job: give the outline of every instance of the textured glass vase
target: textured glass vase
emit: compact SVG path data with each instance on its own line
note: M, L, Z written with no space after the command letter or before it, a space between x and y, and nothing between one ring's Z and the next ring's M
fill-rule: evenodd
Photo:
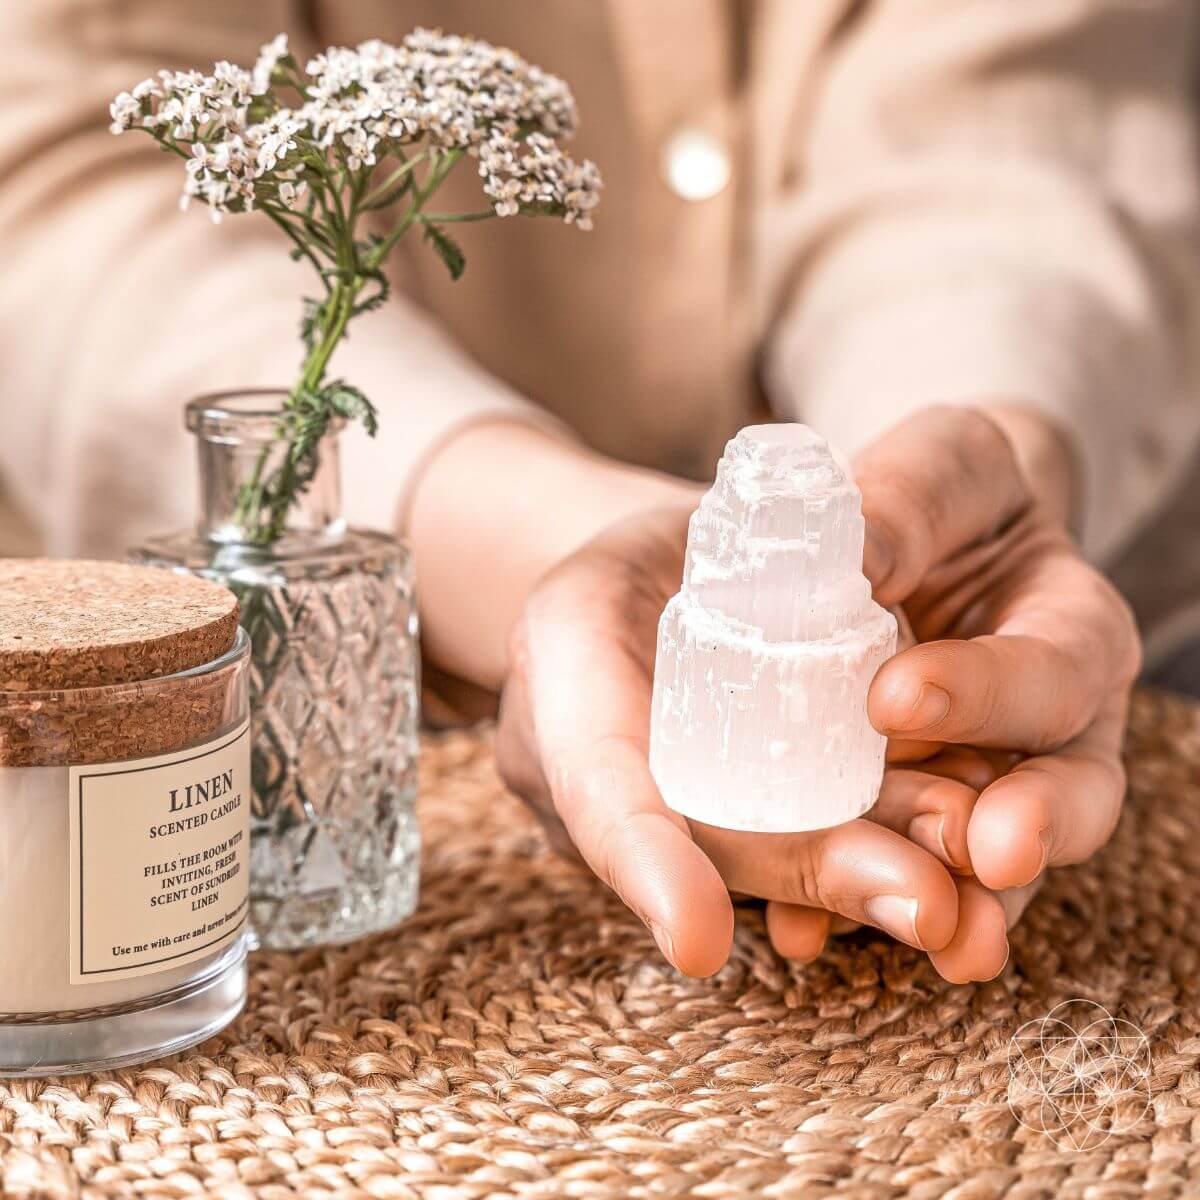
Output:
M195 530L152 539L133 552L139 560L186 569L224 583L237 593L253 647L250 686L254 733L251 898L252 944L285 949L344 942L394 926L413 911L419 890L419 835L415 814L419 703L419 652L412 568L408 548L387 534L348 528L341 516L336 430L322 442L317 473L290 515L285 535L267 550L249 544L237 513L237 498L273 437L283 395L272 391L205 396L186 406L187 426L199 439L200 514Z

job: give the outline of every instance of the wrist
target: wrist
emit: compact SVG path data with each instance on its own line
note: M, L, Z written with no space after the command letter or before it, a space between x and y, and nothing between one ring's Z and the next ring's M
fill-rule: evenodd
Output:
M1015 403L991 403L980 407L1006 435L1036 503L1049 521L1077 533L1077 520L1082 507L1079 471L1068 433L1057 421L1031 406Z
M507 637L533 587L548 570L604 529L639 512L666 507L694 508L702 490L699 485L605 458L565 435L519 421L500 418L468 426L440 449L422 473L409 505L408 531L417 561L426 654L445 672L496 691L507 672Z

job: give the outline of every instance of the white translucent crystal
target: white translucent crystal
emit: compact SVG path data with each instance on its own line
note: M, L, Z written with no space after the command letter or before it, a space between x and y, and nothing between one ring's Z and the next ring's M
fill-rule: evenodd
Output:
M896 618L875 603L862 569L864 530L860 494L844 461L812 430L798 423L746 427L728 443L714 483L691 518L682 589L666 606L659 625L651 730L650 768L667 805L691 819L730 829L783 833L828 827L858 817L875 803L883 770L885 740L867 721L868 686L880 665L896 651Z

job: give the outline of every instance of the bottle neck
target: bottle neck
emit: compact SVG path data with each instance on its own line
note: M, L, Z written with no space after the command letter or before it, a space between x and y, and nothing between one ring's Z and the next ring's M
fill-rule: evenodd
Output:
M262 391L203 396L187 406L187 426L196 435L200 486L197 531L208 542L224 545L250 545L253 541L242 502L248 488L271 477L283 460L288 447L274 439L286 392ZM340 470L337 437L341 427L332 428L318 446L316 469L308 486L296 499L289 510L283 541L338 540L346 530L341 513Z

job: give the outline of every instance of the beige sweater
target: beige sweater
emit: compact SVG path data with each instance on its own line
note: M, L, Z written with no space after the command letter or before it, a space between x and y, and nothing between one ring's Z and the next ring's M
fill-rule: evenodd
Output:
M934 401L1016 400L1045 409L1069 432L1084 473L1086 546L1102 557L1138 526L1175 478L1198 434L1200 228L1190 90L1197 46L1193 0L442 0L205 0L7 0L0 8L0 363L0 482L46 550L116 554L141 533L190 521L193 479L180 405L199 390L290 382L298 359L297 311L309 282L266 221L242 216L213 228L202 210L179 214L180 167L142 138L108 134L107 99L160 67L252 60L259 44L285 28L298 48L400 35L419 22L507 42L573 83L585 123L576 148L601 164L608 188L591 236L539 221L464 226L469 270L456 286L422 246L396 266L406 297L361 323L333 365L367 391L383 411L380 440L349 445L348 506L355 519L386 524L437 445L482 416L559 420L611 454L700 477L764 395L778 416L808 420L850 452L912 408ZM477 181L465 171L445 204L478 207Z

